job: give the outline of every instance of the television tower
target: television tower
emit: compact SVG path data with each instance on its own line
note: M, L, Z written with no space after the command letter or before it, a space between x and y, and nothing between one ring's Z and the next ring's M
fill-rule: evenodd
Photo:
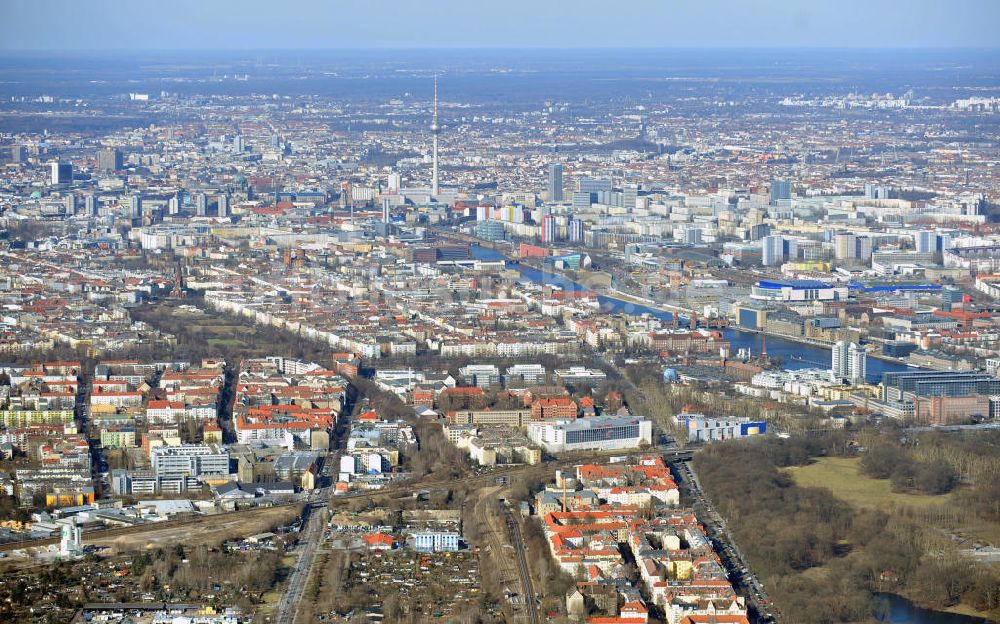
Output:
M436 74L434 80L434 94L433 115L430 129L432 133L432 182L431 195L436 198L439 193L438 140L439 142L440 126L438 120L438 79Z

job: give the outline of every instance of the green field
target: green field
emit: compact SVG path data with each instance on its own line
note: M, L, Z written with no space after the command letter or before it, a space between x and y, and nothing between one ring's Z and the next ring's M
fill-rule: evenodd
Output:
M827 488L837 497L858 508L883 509L890 505L905 505L915 507L940 504L950 501L951 494L940 495L936 496L893 492L889 480L870 478L860 473L860 458L820 457L808 466L787 468L788 472L800 486L819 487Z

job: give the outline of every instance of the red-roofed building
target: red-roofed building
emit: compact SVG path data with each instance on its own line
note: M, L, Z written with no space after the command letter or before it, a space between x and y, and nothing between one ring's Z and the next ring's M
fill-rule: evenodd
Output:
M369 550L374 551L390 550L398 547L399 542L395 537L381 532L364 535L362 538Z
M577 418L578 408L576 402L568 397L554 397L550 398L541 398L536 400L532 405L532 420L573 419Z

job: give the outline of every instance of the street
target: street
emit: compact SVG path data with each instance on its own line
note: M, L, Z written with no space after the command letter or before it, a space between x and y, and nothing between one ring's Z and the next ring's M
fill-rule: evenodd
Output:
M735 589L746 598L750 616L756 615L756 621L760 623L769 623L778 621L770 604L770 600L761 583L751 571L737 545L729 533L724 520L715 510L711 502L704 493L689 461L673 461L672 465L680 478L678 482L679 487L694 499L693 506L699 519L705 527L706 531L729 574Z
M323 488L314 492L310 495L304 511L306 520L299 537L299 553L287 582L285 590L274 611L273 621L279 624L292 624L295 620L298 606L305 588L317 549L321 541L323 530L327 517L327 508L331 488Z

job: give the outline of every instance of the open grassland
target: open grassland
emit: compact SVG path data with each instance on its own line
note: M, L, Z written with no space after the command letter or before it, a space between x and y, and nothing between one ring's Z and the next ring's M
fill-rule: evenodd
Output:
M933 496L929 495L893 492L889 479L875 479L860 473L860 460L856 458L830 457L819 457L811 464L799 467L791 467L786 469L798 485L806 487L821 487L829 489L835 496L858 508L887 510L891 506L927 506L950 502L951 494Z
M799 486L828 488L834 496L857 508L886 511L909 509L920 520L945 532L960 543L967 540L995 545L1000 544L1000 523L956 512L960 504L954 492L942 495L934 495L894 492L888 479L875 479L860 473L860 460L856 458L819 457L810 465L785 468Z

